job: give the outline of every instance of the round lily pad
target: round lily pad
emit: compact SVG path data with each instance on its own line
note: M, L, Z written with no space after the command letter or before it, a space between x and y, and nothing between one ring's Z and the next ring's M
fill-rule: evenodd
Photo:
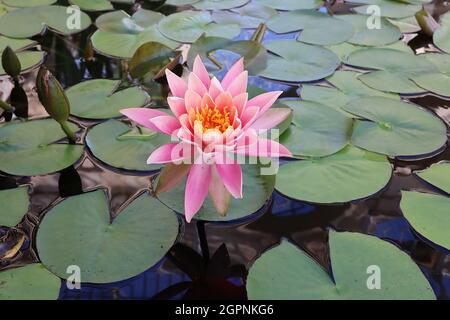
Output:
M299 10L281 13L271 18L267 23L268 28L277 33L286 33L301 30L298 40L299 41L311 44L325 45L336 44L343 42L351 38L354 33L354 29L351 23L328 15L312 9L305 9L303 10Z
M217 211L209 195L198 212L193 219L211 221L230 221L239 219L255 213L263 207L272 194L274 188L275 176L271 175L261 175L261 168L257 165L249 165L241 165L243 176L243 199L237 199L231 198L228 211L225 216L221 216ZM184 213L185 179L171 190L167 192L161 193L158 197L162 202L170 208L179 213Z
M450 97L450 76L440 73L424 73L426 74L414 75L411 77L412 81L421 87L427 90L442 96Z
M276 80L294 82L306 82L318 80L326 77L332 74L340 64L340 61L336 54L329 50L321 47L285 40L275 40L264 43L266 49L273 53L267 57L267 67L259 73L263 77Z
M428 53L421 56L423 57L427 60L434 64L441 73L445 74L450 75L450 56L449 54L441 53Z
M388 21L394 25L399 28L399 30L403 33L415 33L420 31L421 29L414 15L411 17L404 18L398 19L388 19Z
M402 1L388 0L352 0L351 2L355 3L366 4L366 5L356 7L353 10L358 13L365 15L370 15L374 14L373 7L370 7L376 5L379 9L379 13L381 17L394 18L404 18L414 16L416 12L420 11L422 9L422 5L418 4L409 4Z
M80 7L80 9L87 11L100 11L113 10L114 8L112 4L112 2L116 3L125 4L130 4L130 5L134 3L134 0L69 0L70 4L76 5Z
M56 142L66 137L64 133L57 122L52 119L43 119L23 122L17 121L11 122L0 126L0 170L12 175L25 176L43 175L61 170L68 167L76 162L81 156L83 152L83 146ZM69 127L74 131L80 130L75 124L70 123Z
M288 129L284 132L280 138L280 142L290 150L295 156L305 156L320 157L336 153L347 145L351 137L353 122L350 118L338 111L332 108L317 102L294 100L283 100L283 103L288 106L293 110L293 119Z
M440 25L435 31L433 34L433 41L436 46L440 49L448 53L450 53L450 13L445 13L447 14L442 15L440 19Z
M367 49L367 46L358 45L347 43L349 42L346 42L335 45L325 46L338 55L341 60L346 63L350 54L361 49ZM399 40L393 43L387 45L379 46L377 48L391 49L408 53L412 53L412 49L404 42Z
M357 146L375 152L391 156L417 156L430 154L438 150L447 143L446 127L442 120L435 116L431 113L413 104L380 97L368 97L357 99L352 101L344 107L345 111L355 114L365 120L356 120L352 137L352 143Z
M2 211L0 214L0 226L13 227L17 225L21 221L23 217L28 211L29 204L28 191L28 187L23 186L17 188L0 191L0 203L2 203Z
M348 42L353 44L367 46L380 46L389 44L397 41L401 38L401 33L399 29L388 21L386 18L380 18L380 28L376 28L370 29L367 27L368 17L363 15L351 14L353 15L337 15L336 18L340 19L352 24L355 32Z
M318 203L341 203L363 198L373 195L386 186L390 179L392 171L390 164L384 156L370 152L351 146L347 146L346 148L330 156L319 158L313 158L289 163L281 166L277 175L276 184L276 189L283 194L294 199Z
M61 279L60 279L49 271L40 263L36 263L21 267L10 269L0 272L0 300L56 300L59 295L61 284Z
M69 35L80 32L90 26L91 20L87 14L83 12L79 12L80 18L80 25L73 24L73 28L68 22L73 13L67 11L67 7L61 6L37 6L39 7L18 8L20 9L10 11L0 17L0 29L2 34L9 37L18 38L26 38L43 33L48 28L57 33L65 35Z
M450 234L448 231L450 227L450 198L448 197L436 195L417 192L402 191L402 196L400 206L405 217L414 229L421 235L431 241L449 250L450 250Z
M122 116L118 110L128 108L141 107L147 102L148 95L138 87L134 87L122 90L111 95L111 94L121 80L96 79L82 82L68 89L66 93L70 103L71 109L71 114L81 118L96 119L104 119Z
M129 204L111 221L108 200L104 191L98 190L68 198L55 206L44 216L37 233L37 251L42 262L48 269L62 278L68 277L66 271L68 266L75 265L79 266L81 271L81 282L106 283L127 279L141 273L156 264L166 253L174 243L177 237L179 229L179 223L175 214L156 199L144 193Z
M311 9L320 7L323 3L322 1L318 0L253 0L254 3L260 4L279 10L292 10L307 9Z
M96 50L104 55L121 58L131 58L138 48L145 43L150 42L158 42L170 48L174 49L179 46L179 43L167 38L160 33L156 25L164 16L160 13L144 9L140 9L130 16L124 11L116 11L103 14L96 21L96 25L99 29L92 35L91 39L93 46Z
M160 168L160 165L147 165L147 159L154 150L163 144L170 143L170 138L169 136L154 132L142 127L131 128L123 122L116 120L109 120L109 121L99 124L90 129L86 137L86 143L93 155L103 162L111 166L121 169L143 171L152 171Z
M0 57L6 47L9 46L13 50L14 50L21 64L22 72L25 72L38 66L42 63L45 55L45 53L40 51L24 51L24 50L32 47L37 43L33 41L26 39L17 39L0 36ZM0 62L0 76L4 75L6 74Z
M329 236L330 258L334 281L324 269L306 253L287 241L283 241L280 245L265 252L262 256L258 258L250 269L247 279L247 291L249 299L324 300L379 300L383 299L394 300L432 300L436 299L432 288L420 269L409 256L394 245L388 242L372 236L348 232L336 232L330 231ZM379 272L381 279L379 288L369 289L369 285L377 285L375 272Z
M310 85L306 84L302 86L301 95L302 99L319 102L328 106L332 107L338 111L350 117L356 117L342 109L347 103L354 99L362 97L373 96L380 96L398 100L400 99L399 95L387 93L370 88L358 79L358 77L361 73L350 71L337 71L326 80L334 86L332 87L314 85Z
M8 6L13 7L32 7L46 5L50 5L58 1L56 0L2 0L3 3Z
M223 10L230 9L243 6L244 5L250 1L251 0L200 0L200 1L193 3L193 5L196 9L201 10Z
M417 94L425 92L427 90L419 86L407 76L401 73L395 73L387 71L381 70L379 71L375 71L363 74L358 77L358 79L368 86L381 91L404 94Z
M186 43L194 43L204 32L206 36L222 37L225 38L233 38L240 34L240 27L236 24L219 24L213 23L211 13L203 11L182 11L170 15L161 20L158 25L160 32L167 37L176 41Z
M434 164L432 166L422 171L416 173L419 177L438 188L449 194L450 194L450 163L446 162L442 163Z
M212 15L212 19L217 23L222 24L239 24L241 28L257 28L260 24L265 22L272 17L279 13L273 8L257 4L257 3L250 2L246 5L242 7L233 9L229 11L222 10L220 11L214 11Z

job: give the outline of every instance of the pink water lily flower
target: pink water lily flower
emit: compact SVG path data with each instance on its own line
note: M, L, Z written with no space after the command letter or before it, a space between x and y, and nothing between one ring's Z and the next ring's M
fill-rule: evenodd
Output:
M261 133L275 127L290 115L291 110L287 108L270 108L282 92L278 91L264 93L248 100L247 86L248 74L244 69L243 58L236 62L230 69L220 83L215 77L211 78L199 56L194 60L193 71L189 74L187 83L168 69L166 75L171 92L167 102L174 116L157 109L141 108L122 109L121 113L137 123L155 131L172 136L174 142L159 147L149 157L147 164L167 164L160 175L157 192L167 191L187 177L184 202L186 219L188 223L198 211L209 193L216 208L221 215L226 213L231 194L234 198L243 198L242 190L243 180L241 168L236 157L230 155L241 155L253 157L269 157L274 158L291 156L290 152L278 142L262 137Z

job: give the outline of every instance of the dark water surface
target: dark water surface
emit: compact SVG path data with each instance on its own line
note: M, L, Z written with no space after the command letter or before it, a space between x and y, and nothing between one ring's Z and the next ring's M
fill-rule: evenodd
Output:
M62 284L60 299L125 299L180 298L187 292L186 298L246 298L244 284L248 268L261 253L280 242L281 238L288 238L320 263L326 270L330 271L327 233L329 228L341 231L351 231L374 235L394 243L410 255L420 267L431 284L438 298L450 300L450 252L422 238L414 232L400 211L400 190L414 190L439 193L437 189L411 174L413 170L420 170L440 161L450 161L450 149L446 149L430 159L413 161L391 160L395 170L392 179L386 188L370 198L339 205L317 205L289 199L275 191L267 207L258 214L234 223L193 223L184 225L184 231L179 242L159 264L139 275L127 280L109 284L82 284L82 290L69 290ZM1 261L0 268L5 269L39 260L33 246L39 220L57 199L101 187L107 188L111 197L111 206L113 214L134 195L150 187L152 173L121 172L99 162L86 150L84 157L76 166L55 174L29 178L10 177L0 174L0 190L20 184L29 184L31 188L31 209L19 228L28 236L20 252L12 259ZM67 87L89 78L118 78L122 75L120 61L96 55L89 61L83 60L88 36L93 32L93 28L71 38L50 34L37 39L49 52L46 61L48 67L63 84ZM432 95L403 97L433 111L450 126L450 101ZM27 91L30 101L30 116L35 117L45 116L45 112L39 103L33 87L35 72L27 75ZM295 96L298 87L253 77L250 82L267 90L285 90L284 96ZM408 43L418 53L433 51L429 38L420 34ZM0 251L21 237L21 233L16 230L0 230L4 242L0 246ZM448 3L437 1L427 7L436 17L449 9ZM234 57L221 51L218 55L230 65ZM71 119L86 128L98 122ZM347 11L349 7L338 3L334 7L339 12ZM249 38L251 31L244 31L239 38ZM268 32L265 39L280 37ZM293 39L297 34L289 34L281 37ZM162 92L168 92L164 83Z

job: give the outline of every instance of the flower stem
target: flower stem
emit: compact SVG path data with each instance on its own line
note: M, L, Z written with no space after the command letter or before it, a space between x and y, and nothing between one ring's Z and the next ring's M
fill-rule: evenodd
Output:
M76 136L74 132L70 129L69 124L67 121L63 121L65 122L60 122L60 125L62 129L68 138L71 144L75 144L76 140Z

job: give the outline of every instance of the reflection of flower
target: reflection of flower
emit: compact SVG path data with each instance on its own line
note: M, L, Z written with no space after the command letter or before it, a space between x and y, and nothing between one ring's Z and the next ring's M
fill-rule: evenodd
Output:
M124 115L146 127L172 136L177 141L162 146L155 150L148 159L148 164L169 163L161 174L160 183L164 184L159 191L166 190L178 183L184 176L188 174L185 192L185 219L189 222L201 207L209 191L212 199L219 213L223 214L227 211L230 195L236 198L242 198L242 170L235 155L270 157L291 156L290 152L277 142L262 137L261 133L273 128L289 116L290 109L269 109L282 92L268 92L248 100L247 85L248 72L243 70L243 58L234 64L220 83L215 77L211 79L201 60L197 55L187 83L168 69L166 74L172 96L168 98L168 104L175 117L158 110L142 108L132 108L121 110Z

